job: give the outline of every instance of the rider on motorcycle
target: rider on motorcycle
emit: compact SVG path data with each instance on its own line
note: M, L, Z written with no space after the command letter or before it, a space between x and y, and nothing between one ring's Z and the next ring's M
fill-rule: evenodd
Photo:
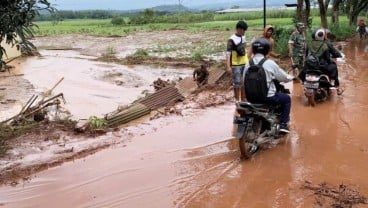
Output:
M266 100L266 104L273 105L280 105L281 107L280 127L280 131L285 133L289 133L288 123L290 119L291 100L290 96L284 93L277 91L276 86L274 80L281 82L290 82L294 77L288 74L276 64L276 62L270 59L266 59L266 60L262 65L266 75L267 84L268 88L268 92ZM252 58L254 64L258 64L269 52L270 48L270 44L268 40L264 38L259 38L252 43L252 50L254 55ZM245 76L247 71L251 64L248 62L244 70L243 76L243 80L245 80ZM247 90L252 90L251 88ZM249 99L249 97L246 98Z
M327 38L326 29L316 29L312 34L312 42L308 45L306 54L313 53L318 57L319 66L312 69L319 70L328 75L330 79L331 86L337 88L337 93L342 95L342 91L339 87L339 82L337 66L335 62L334 62L332 58L341 58L342 56L341 54L333 45ZM306 62L304 70L300 73L299 77L304 83L305 79L306 71L310 65L308 65L308 59Z

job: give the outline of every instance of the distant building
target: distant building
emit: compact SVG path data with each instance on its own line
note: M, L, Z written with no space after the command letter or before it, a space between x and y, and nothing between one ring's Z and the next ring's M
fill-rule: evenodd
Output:
M226 13L238 13L242 12L257 11L263 11L263 7L261 8L242 8L226 9L218 11L215 12L221 14ZM267 7L267 10L277 10L292 9L296 9L294 8L289 8L285 6L279 6L277 7Z
M222 14L227 13L237 13L253 11L263 11L263 7L257 7L253 8L233 8L216 11L216 13ZM296 8L297 4L284 4L284 6L269 6L268 5L267 10L286 10L284 9L291 10L295 10L295 6ZM319 8L318 3L317 1L312 1L311 5L311 9L314 9ZM331 2L328 6L330 9L332 6Z

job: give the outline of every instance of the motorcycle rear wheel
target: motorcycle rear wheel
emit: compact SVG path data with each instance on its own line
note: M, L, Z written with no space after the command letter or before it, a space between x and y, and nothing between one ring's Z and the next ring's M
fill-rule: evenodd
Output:
M310 95L306 95L307 99L308 105L312 105L310 106L314 107L316 103L314 94Z
M254 146L254 144L250 141L255 141L259 136L261 131L262 123L262 121L258 120L260 121L254 121L254 122L251 128L244 130L247 132L244 132L243 136L239 140L239 146L241 154L244 159L249 159L254 153L255 152L251 150Z

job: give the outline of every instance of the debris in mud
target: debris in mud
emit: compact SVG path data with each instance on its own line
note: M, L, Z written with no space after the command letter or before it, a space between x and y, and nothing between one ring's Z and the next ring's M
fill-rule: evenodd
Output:
M355 205L362 204L368 204L368 198L360 194L359 191L354 188L341 184L337 187L334 187L326 183L322 183L317 185L313 185L310 181L306 181L302 188L310 190L314 192L316 202L315 203L319 206L324 207L329 206L327 207L342 208L350 208Z
M170 115L174 114L177 115L181 115L182 117L183 113L182 115L182 110L174 106L170 107L165 107L162 109L157 109L154 113L154 115L150 117L150 120L158 119L159 118Z
M166 80L166 81L159 78L153 82L153 84L155 91L157 91L170 85L175 85L175 83L171 82L169 81L171 80Z
M6 120L1 122L1 123L5 124L10 122L10 124L14 126L17 125L22 124L25 120L29 120L30 119L34 121L39 122L45 120L49 111L48 107L55 106L56 108L55 116L58 117L57 113L60 108L61 101L57 98L61 97L64 101L65 104L65 100L62 93L45 100L43 99L39 100L35 105L33 105L37 99L38 97L37 95L33 95L27 102L23 107L19 113L12 117Z
M9 123L13 126L20 125L26 120L30 120L38 122L45 120L47 115L49 112L51 106L56 107L55 112L55 117L59 117L60 112L70 114L66 111L62 111L60 106L61 102L59 99L61 97L65 104L65 101L64 97L62 92L50 98L48 98L51 94L52 90L64 79L62 78L49 90L39 97L38 95L33 95L26 103L22 108L20 112L12 117L0 122L1 124L5 124Z

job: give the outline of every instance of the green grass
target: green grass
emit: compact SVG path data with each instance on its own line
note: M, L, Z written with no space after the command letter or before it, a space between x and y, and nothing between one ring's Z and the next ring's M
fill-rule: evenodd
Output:
M209 30L233 30L236 20L217 20L208 22L194 23L158 23L142 25L133 25L115 26L111 23L111 19L98 20L86 19L81 20L65 20L57 23L50 21L35 22L39 26L35 30L35 35L55 35L72 33L85 34L100 36L109 36L114 35L123 36L136 31L157 31L177 29L187 30L193 32L197 32ZM287 18L270 18L266 19L266 23L281 27L294 27L292 23L292 16ZM250 19L242 18L249 24L249 31L254 30L259 30L263 28L263 17L256 19ZM320 19L319 16L313 16L313 27L319 27L320 23ZM348 20L346 16L340 16L340 25L348 25Z

